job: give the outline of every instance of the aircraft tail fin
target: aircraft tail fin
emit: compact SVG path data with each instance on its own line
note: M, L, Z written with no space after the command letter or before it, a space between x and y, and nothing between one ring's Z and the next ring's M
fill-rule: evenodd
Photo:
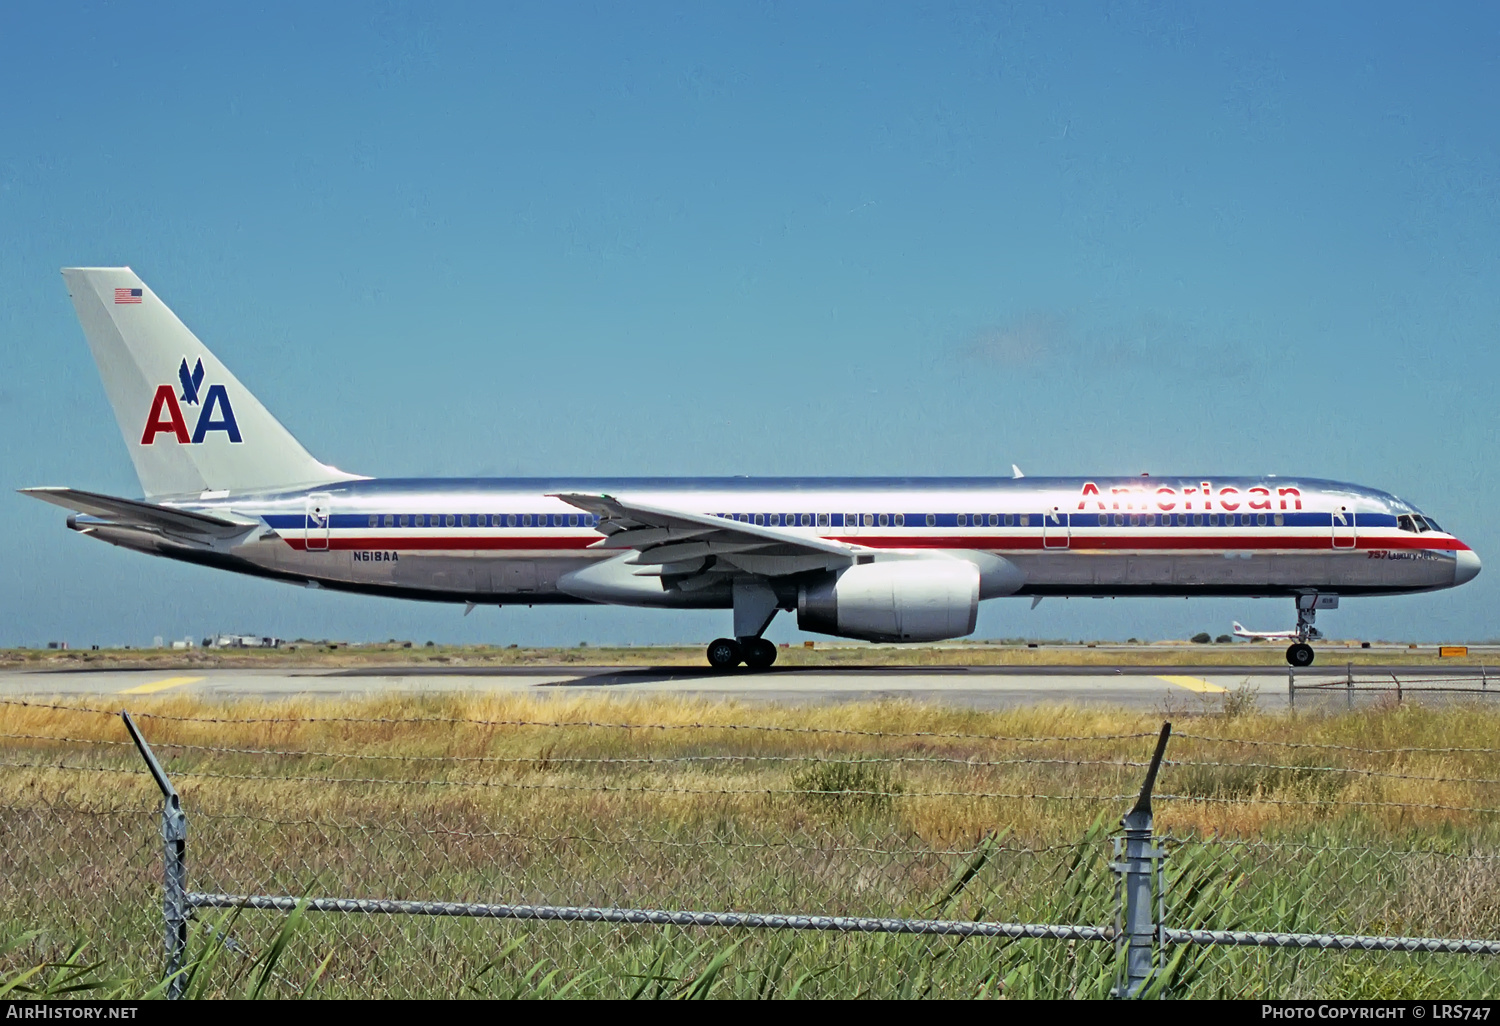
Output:
M316 460L129 268L65 268L62 272L146 497L197 495L207 491L270 490L358 479Z
M1232 622L1232 629L1234 633L1241 634L1247 633L1242 625L1239 621L1236 620Z

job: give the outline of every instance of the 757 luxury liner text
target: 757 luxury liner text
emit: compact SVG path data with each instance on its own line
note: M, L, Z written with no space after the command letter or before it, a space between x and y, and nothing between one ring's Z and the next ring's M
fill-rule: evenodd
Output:
M1426 592L1462 585L1480 572L1478 555L1414 506L1383 491L1332 481L1284 477L1025 478L1001 478L375 479L344 472L315 460L129 268L72 268L62 271L142 486L143 501L51 486L24 492L75 512L66 523L75 531L140 552L311 586L409 599L475 604L591 603L732 610L733 635L712 642L706 657L716 667L768 667L777 653L762 634L780 610L795 611L801 630L882 642L926 642L971 634L982 599L1011 596L1280 596L1293 598L1298 623L1286 657L1294 666L1312 663L1316 610L1336 608L1340 596Z

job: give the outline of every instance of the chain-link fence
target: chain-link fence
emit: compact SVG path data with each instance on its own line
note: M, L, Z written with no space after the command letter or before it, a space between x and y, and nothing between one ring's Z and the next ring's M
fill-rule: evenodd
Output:
M163 783L180 794L185 823L162 813L162 796L114 710L10 701L6 756L0 766L0 912L10 972L63 955L80 942L101 973L145 991L181 962L174 987L190 995L449 996L1105 996L1113 991L1178 996L1491 996L1500 985L1500 849L1490 825L1497 807L1496 749L1278 739L1236 734L1234 719L1204 718L1171 738L1151 803L1142 803L1156 731L997 735L979 730L900 730L735 721L496 718L438 709L419 716L141 715L142 732L164 759ZM173 876L178 834L186 860Z
M1474 671L1423 675L1382 672L1374 668L1347 663L1343 669L1323 667L1313 670L1288 669L1287 690L1289 704L1295 708L1299 700L1306 706L1310 702L1322 704L1337 703L1349 710L1370 701L1399 703L1409 700L1473 701L1500 698L1500 680L1491 676L1483 664Z

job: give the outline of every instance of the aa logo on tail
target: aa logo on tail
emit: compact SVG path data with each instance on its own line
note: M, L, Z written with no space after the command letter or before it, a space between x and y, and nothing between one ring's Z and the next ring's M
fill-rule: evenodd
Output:
M201 357L190 371L185 357L177 371L182 393L179 398L173 385L163 384L157 387L149 411L141 440L142 445L153 445L158 434L167 434L181 444L202 444L210 431L223 431L232 443L243 442L224 384L210 384L203 390L205 373ZM189 434L183 413L182 405L200 406L194 430Z

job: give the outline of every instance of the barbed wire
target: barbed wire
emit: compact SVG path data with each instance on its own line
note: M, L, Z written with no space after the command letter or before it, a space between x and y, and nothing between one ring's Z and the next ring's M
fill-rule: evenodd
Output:
M1372 801L1341 799L1278 799L1259 796L1249 796L1232 798L1157 793L1152 796L1152 801L1222 804L1258 804L1327 807L1373 807L1449 811L1491 814L1500 813L1500 808L1461 806L1437 804Z
M154 719L172 722L232 724L344 723L374 725L419 724L460 724L493 727L579 728L655 731L693 730L717 730L898 738L925 738L1030 743L1124 740L1157 737L1156 731L1112 734L1065 736L1012 736L957 732L923 731L880 731L824 727L795 727L779 725L694 722L680 724L518 719L489 719L474 717L350 717L346 716L272 717L199 717L142 712L131 714L137 719ZM0 698L0 705L117 716L121 711Z
M623 757L523 756L401 755L310 750L260 749L158 742L156 748L217 754L380 761L404 763L465 763L546 767L557 765L651 765L744 763L858 765L943 765L977 769L1027 765L1045 765L1126 769L1147 767L1149 762L1122 759L1116 760L1041 758L988 760L922 756L832 758L819 755L797 756L765 755L711 755ZM1500 778L1399 773L1355 767L1165 759L1162 766L1337 773L1384 779L1499 785ZM0 738L9 739L130 747L132 742L25 733L0 733Z
M1080 801L1125 801L1134 795L1099 795L981 792L977 791L921 791L856 789L742 788L667 788L648 786L554 784L488 780L455 780L295 775L274 776L187 771L176 771L173 775L178 778L253 781L263 783L305 783L426 787L467 787L529 790L578 791L596 793L637 793L715 795L815 795L849 797L900 798L928 798L943 797ZM61 763L0 762L0 768L20 768L143 775L146 770L119 767L83 766Z
M1490 854L1451 852L1434 849L1405 849L1388 846L1319 844L1311 842L1279 841L1263 841L1234 838L1181 836L1168 834L1158 836L1157 843L1164 845L1214 845L1226 847L1257 848L1272 850L1289 849L1303 851L1338 853L1353 852L1384 856L1434 856L1454 859L1479 861L1500 860L1500 852Z
M1308 748L1356 752L1367 754L1500 754L1500 748L1458 747L1425 747L1373 748L1329 743L1282 741L1225 737L1173 731L1172 737L1173 741L1180 740L1259 746L1295 748Z
M761 788L669 788L640 785L530 783L517 781L459 780L293 775L274 776L187 771L177 771L174 775L181 778L318 784L477 788L605 793L681 794L729 796L765 796L796 795L881 798L955 798L1097 802L1124 802L1137 797L1130 794L1100 795L1024 792L880 790L859 788L839 789ZM1441 804L1331 799L1279 799L1257 796L1228 798L1157 793L1152 800L1195 803L1398 808L1492 814L1500 813L1500 808L1462 806ZM0 767L141 775L145 770L57 763L0 762Z
M1389 771L1365 769L1354 767L1318 766L1303 765L1180 760L1163 760L1162 767L1202 767L1232 769L1256 769L1280 771L1341 773L1375 778L1435 782L1483 784L1500 784L1500 778L1469 777L1398 773Z
M932 764L979 768L1019 765L1095 766L1117 768L1145 768L1150 762L1126 760L1102 760L1039 758L992 760L965 759L930 756L863 757L833 758L818 755L796 756L766 755L715 755L619 757L581 757L545 755L517 756L401 755L303 750L258 749L154 742L154 748L225 754L274 756L292 758L320 758L406 762L441 762L544 766L555 765L653 765L711 763L813 763L843 765L900 764ZM132 747L132 742L17 733L0 733L0 738Z

